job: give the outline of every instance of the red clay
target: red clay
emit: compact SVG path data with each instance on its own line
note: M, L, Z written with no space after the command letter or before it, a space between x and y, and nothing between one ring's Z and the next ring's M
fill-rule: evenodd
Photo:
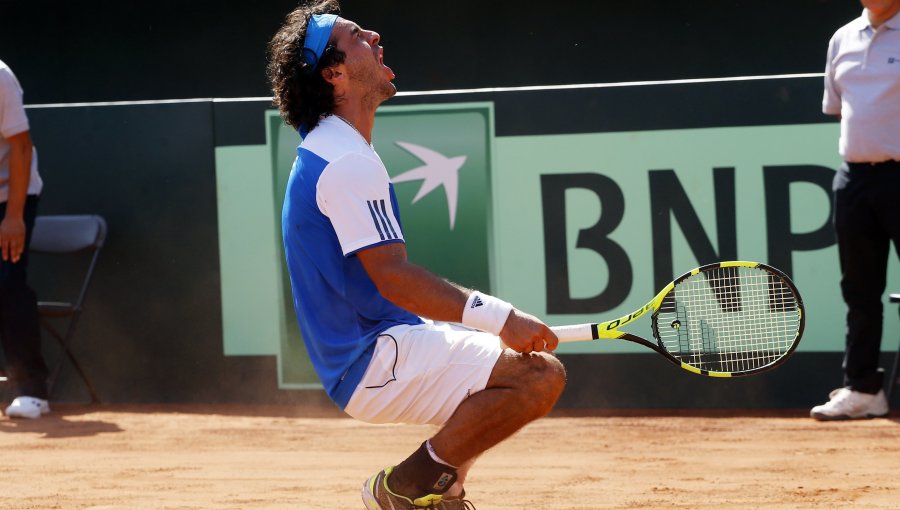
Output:
M552 510L729 508L735 509L900 509L900 423L896 418L840 423L816 423L799 412L693 412L681 417L678 411L604 411L558 412L531 425L510 440L485 454L471 472L466 491L479 510L537 509ZM234 406L95 406L55 405L53 413L35 422L0 418L0 509L306 509L311 510L362 509L358 488L368 475L407 456L433 429L425 426L373 426L344 417L336 409Z

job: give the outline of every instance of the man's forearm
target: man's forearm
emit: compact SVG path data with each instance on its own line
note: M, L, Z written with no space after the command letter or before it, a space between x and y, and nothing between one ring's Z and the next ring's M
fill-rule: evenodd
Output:
M435 275L426 269L411 262L406 262L395 267L389 282L379 286L379 291L384 297L398 306L420 316L439 321L452 322L462 322L462 311L470 291Z

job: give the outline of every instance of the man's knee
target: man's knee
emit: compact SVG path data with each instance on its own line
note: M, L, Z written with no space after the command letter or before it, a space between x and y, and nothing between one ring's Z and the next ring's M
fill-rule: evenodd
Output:
M543 361L538 364L540 368L531 388L532 392L541 394L544 398L545 409L542 415L550 411L561 395L566 383L566 373L563 365L558 358L552 355L544 353L539 353L530 355L539 358Z
M522 405L531 409L535 417L543 416L549 412L560 396L565 386L566 374L564 366L555 356L545 353L536 353L520 354L506 349L497 364L487 387L502 387L514 389L519 397Z

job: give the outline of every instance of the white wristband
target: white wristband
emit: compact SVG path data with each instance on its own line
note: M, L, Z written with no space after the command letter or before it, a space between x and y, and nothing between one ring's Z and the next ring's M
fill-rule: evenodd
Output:
M474 290L470 295L463 310L462 319L462 323L466 326L497 335L499 335L504 326L509 315L513 308L511 304L500 299Z

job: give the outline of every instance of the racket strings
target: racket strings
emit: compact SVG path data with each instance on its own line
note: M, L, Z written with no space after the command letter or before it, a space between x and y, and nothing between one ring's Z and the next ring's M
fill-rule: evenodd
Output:
M739 266L715 268L695 274L677 283L672 291L663 299L657 318L657 329L662 346L678 360L703 370L719 372L745 372L772 364L791 350L801 325L801 312L796 295L791 286L781 278L761 268Z

